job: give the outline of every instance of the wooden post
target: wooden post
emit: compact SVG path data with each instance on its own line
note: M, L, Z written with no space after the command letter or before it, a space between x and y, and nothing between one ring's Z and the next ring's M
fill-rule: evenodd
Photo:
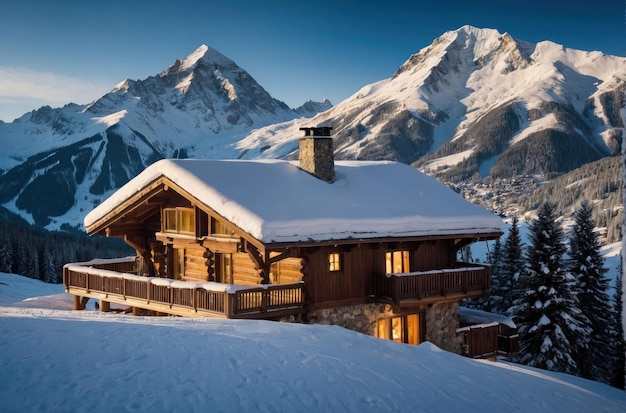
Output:
M100 299L100 312L110 312L110 302Z
M89 297L82 297L74 294L73 299L73 309L76 310L84 310L86 307L87 302L89 301Z
M142 309L134 306L132 308L132 312L133 316L140 316L142 311Z
M267 312L269 304L269 291L268 289L264 289L261 293L262 294L261 311L262 313Z
M397 306L399 303L399 277L398 277L394 275L391 276L392 296L392 300Z
M232 315L234 314L234 310L236 310L236 306L234 304L236 293L232 294L226 293L225 291L224 296L224 313L227 319L228 318L233 318Z

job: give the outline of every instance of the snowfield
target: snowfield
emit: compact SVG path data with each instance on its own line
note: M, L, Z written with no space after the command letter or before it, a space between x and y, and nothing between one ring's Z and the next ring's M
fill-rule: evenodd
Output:
M293 324L264 321L140 317L87 310L80 312L71 311L71 298L60 285L49 285L20 276L0 273L0 412L106 412L139 411L162 412L383 412L413 411L426 412L625 412L626 393L608 386L571 376L528 368L504 362L476 361L446 352L427 342L416 347L377 339L334 326Z

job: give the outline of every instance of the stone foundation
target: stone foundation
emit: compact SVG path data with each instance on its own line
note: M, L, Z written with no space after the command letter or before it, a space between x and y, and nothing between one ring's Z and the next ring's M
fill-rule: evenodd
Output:
M332 308L317 310L309 313L309 322L312 324L321 324L336 325L365 334L375 336L376 321L381 318L390 317L393 315L391 306L387 304L363 304L361 305L356 305Z
M362 304L317 310L309 313L308 318L310 324L319 324L336 325L368 335L375 336L376 328L376 323L378 319L396 316L393 312L391 305L387 304ZM460 354L462 349L462 337L456 334L456 330L459 326L457 312L459 306L458 302L433 304L424 311L419 313L422 320L421 324L424 329L424 339L444 350Z
M451 302L449 303L433 304L425 313L426 316L424 321L425 335L425 340L430 342L442 349L457 354L461 354L463 339L461 335L457 335L456 330L460 325L458 318L458 312L459 302Z

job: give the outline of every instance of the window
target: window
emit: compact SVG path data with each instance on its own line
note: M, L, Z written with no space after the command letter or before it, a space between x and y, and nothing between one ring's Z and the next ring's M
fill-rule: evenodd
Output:
M221 222L214 218L212 218L211 221L211 234L213 235L217 234L218 235L229 235L230 233L227 229L225 225Z
M339 253L330 253L329 256L329 268L330 272L335 272L340 271L342 270L341 261L341 254Z
M416 345L420 343L419 325L419 314L410 314L407 315L381 319L377 320L376 335L379 338L386 339L413 345Z
M172 277L175 279L184 279L185 275L185 266L186 258L185 249L179 248L172 248L173 255L172 260L173 268Z
M222 283L230 284L234 283L233 282L232 254L220 253L216 253L216 266L217 280Z
M391 252L386 252L386 273L390 274L395 273L403 273L410 272L409 255L409 251L395 251Z
M195 215L193 209L173 208L168 208L164 210L164 228L165 232L187 234L195 235Z

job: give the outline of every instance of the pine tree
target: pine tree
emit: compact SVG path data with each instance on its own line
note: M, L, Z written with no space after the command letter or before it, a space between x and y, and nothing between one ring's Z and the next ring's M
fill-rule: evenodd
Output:
M516 299L512 312L520 334L520 348L519 361L530 366L573 374L577 374L578 368L575 359L577 344L576 336L588 336L589 330L584 323L584 317L578 307L578 302L574 288L575 279L568 271L563 257L566 250L563 231L557 222L553 206L547 202L541 208L537 218L530 227L530 245L526 252L527 264L525 279L526 292Z
M7 235L4 233L0 242L0 272L8 273L12 272L13 261L13 257L11 244L9 239Z
M498 300L492 297L498 290L496 273L497 275L500 260L501 248L501 243L499 238L497 238L494 243L493 253L488 255L488 262L491 266L491 286L485 297L481 297L466 299L461 302L463 306L473 309L490 312L492 311L492 299Z
M18 237L17 242L17 254L14 261L14 268L13 273L21 275L28 276L29 272L29 267L30 263L29 254L26 247L25 242L26 242L22 237Z
M514 217L502 250L498 284L500 289L499 294L501 298L499 304L494 306L493 311L500 314L508 314L513 305L515 289L519 282L525 266L522 251L522 243L519 228L519 222L516 216Z
M623 292L622 285L622 267L620 258L620 267L616 281L615 292L613 299L613 305L611 313L611 321L610 323L613 328L611 330L611 342L612 354L615 354L610 383L611 385L620 389L625 389L626 361L626 339L624 335L624 331L622 321L623 308L622 301Z
M40 270L42 281L49 283L58 283L58 275L57 266L53 255L52 255L50 247L47 245L45 245L42 252L41 261L41 270Z
M590 334L586 337L578 337L577 361L580 376L601 382L608 383L610 379L610 371L613 364L612 350L610 343L610 331L612 327L610 321L611 305L608 293L609 285L609 280L605 275L608 270L604 266L604 260L600 253L600 245L594 230L595 224L592 217L592 209L590 204L584 201L574 215L575 222L570 239L570 271L577 281L579 308L589 321Z
M29 249L29 253L26 254L26 269L24 275L30 278L36 279L40 279L39 264L39 255L35 246L31 246Z

